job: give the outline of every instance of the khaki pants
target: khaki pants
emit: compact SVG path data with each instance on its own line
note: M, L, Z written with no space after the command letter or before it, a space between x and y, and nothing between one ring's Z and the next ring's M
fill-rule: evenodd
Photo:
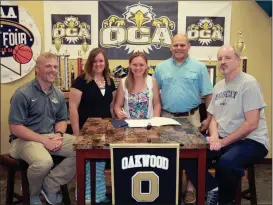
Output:
M73 144L76 138L73 136L68 134L64 134L62 147L56 152L52 152L47 150L42 143L31 141L26 141L19 138L12 141L11 146L9 152L12 157L16 159L22 159L28 163L29 167L27 171L27 175L29 183L30 191L30 196L36 196L40 194L43 183L47 191L54 193L58 192L60 189L60 185L63 185L67 183L74 177L76 170L76 153L73 148ZM58 166L51 170L53 163L51 155L57 155L61 156L66 157ZM42 136L48 137L49 134Z
M197 128L199 128L201 126L200 119L199 109L198 109L193 113L195 114L183 117L178 117L181 118L186 118ZM161 115L162 117L177 118L175 117L170 113L167 112L163 110L161 111Z

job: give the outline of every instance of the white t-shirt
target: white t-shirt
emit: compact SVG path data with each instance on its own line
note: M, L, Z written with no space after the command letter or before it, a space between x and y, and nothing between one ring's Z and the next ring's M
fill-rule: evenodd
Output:
M251 132L246 138L251 139L263 144L269 150L269 142L267 126L264 111L266 105L264 101L261 88L259 84L256 79L252 76L246 73L240 72L232 81L227 83L224 79L220 81L216 84L214 88L212 100L207 110L210 113L214 115L216 120L218 124L218 130L219 136L223 137L227 136L233 132L242 125L245 121L245 113L252 110L260 109L260 117L257 129Z

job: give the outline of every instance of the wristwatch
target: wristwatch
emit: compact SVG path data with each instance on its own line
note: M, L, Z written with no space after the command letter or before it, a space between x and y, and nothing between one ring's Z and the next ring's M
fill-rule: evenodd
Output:
M61 136L62 138L64 133L60 131L56 131L55 134L59 133Z

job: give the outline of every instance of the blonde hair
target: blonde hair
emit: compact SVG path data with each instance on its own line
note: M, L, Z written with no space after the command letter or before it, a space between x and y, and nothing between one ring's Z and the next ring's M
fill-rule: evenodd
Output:
M89 54L88 58L84 67L85 76L85 80L88 82L92 81L94 77L93 64L97 55L99 55L101 53L103 55L105 63L105 67L103 71L103 76L108 85L112 84L111 83L109 74L110 72L109 66L109 62L103 50L99 48L94 48Z
M133 54L129 59L129 66L128 75L125 81L125 86L130 94L133 92L134 88L134 81L133 74L131 70L130 65L133 59L137 57L140 57L144 59L147 65L148 63L148 62L147 58L143 52L137 52ZM144 73L143 77L146 77L148 73L147 68L146 69Z
M52 58L57 59L57 56L54 54L50 52L45 52L41 53L38 57L36 61L35 67L39 68L41 60L43 59L41 58L47 58L48 59Z

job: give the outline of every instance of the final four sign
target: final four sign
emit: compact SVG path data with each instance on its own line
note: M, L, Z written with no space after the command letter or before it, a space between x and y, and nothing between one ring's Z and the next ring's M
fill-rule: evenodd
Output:
M111 151L111 163L113 204L117 205L151 204L169 205L170 204L178 204L178 189L179 157L179 144L116 144L110 145Z
M30 14L21 7L15 4L10 1L1 1L0 12L1 29L0 34L1 43L0 46L1 68L1 83L7 83L19 79L27 74L31 71L35 64L35 59L40 55L41 49L41 38L39 30Z

